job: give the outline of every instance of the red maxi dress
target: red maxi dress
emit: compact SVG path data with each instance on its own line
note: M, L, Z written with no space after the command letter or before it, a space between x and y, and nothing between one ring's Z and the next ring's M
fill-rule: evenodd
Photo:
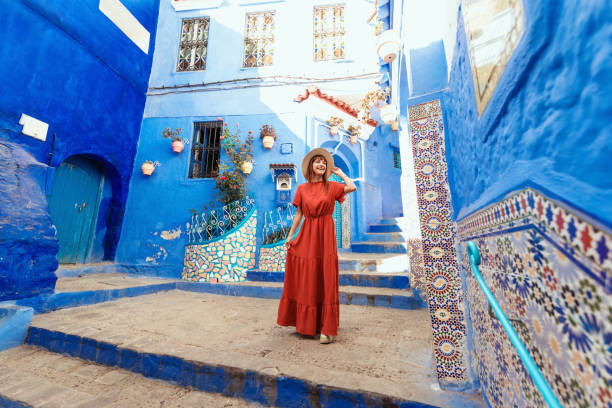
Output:
M337 335L339 323L339 276L336 235L332 216L336 200L340 203L344 201L344 184L329 181L329 190L326 194L323 182L311 183L309 182L299 185L292 204L297 207L301 207L305 219L297 237L293 242L287 254L283 292L279 305L277 323L283 326L295 326L298 333L305 335L315 335L317 331L332 336Z

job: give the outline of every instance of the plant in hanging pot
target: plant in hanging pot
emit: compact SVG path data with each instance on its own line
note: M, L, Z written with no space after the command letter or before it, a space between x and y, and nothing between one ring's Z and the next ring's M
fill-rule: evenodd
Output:
M243 173L248 176L252 171L255 163L250 154L248 154L245 159L242 163L240 168Z
M263 145L265 149L271 149L273 146L277 138L274 127L270 125L263 125L261 129L260 130L260 138L262 139Z
M398 115L398 110L397 105L393 104L385 104L380 107L380 116L384 123L389 125L394 123L397 119Z
M179 128L172 130L170 128L166 128L162 133L164 138L172 139L172 148L175 153L180 153L184 148L184 143L181 136L182 130L183 129Z
M160 166L161 165L158 161L152 162L154 161L146 160L141 166L141 170L144 175L149 176L154 172L156 166Z
M361 108L359 112L359 120L364 123L371 119L370 111L374 105L380 106L381 102L386 101L389 95L390 90L388 86L385 90L380 89L376 89L368 92L364 96L360 103Z
M351 144L356 144L358 139L359 134L360 136L361 127L359 126L350 125L347 130L350 134L350 138L349 140Z
M331 116L326 122L330 127L330 134L335 136L338 132L339 128L343 127L344 120L341 118L333 116Z

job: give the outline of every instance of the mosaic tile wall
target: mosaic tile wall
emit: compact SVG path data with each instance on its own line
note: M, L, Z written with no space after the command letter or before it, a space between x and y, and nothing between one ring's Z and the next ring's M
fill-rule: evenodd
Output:
M407 239L407 253L409 260L409 270L411 287L419 290L422 297L426 300L427 298L427 290L426 271L424 263L422 247L422 239Z
M467 357L466 330L462 284L457 258L455 243L455 225L451 218L451 207L445 151L444 128L440 101L436 100L410 107L411 141L412 142L419 213L421 228L423 258L425 270L425 281L427 298L432 321L434 352L438 379L442 385L462 384L467 381Z
M460 249L463 255L462 267L469 271L466 248L467 241L472 240L478 245L482 260L480 269L486 281L562 405L568 407L612 407L612 301L612 237L610 233L587 221L573 210L551 200L533 189L526 189L510 195L503 200L459 222ZM474 362L486 397L493 407L545 407L538 391L496 318L492 316L487 302L471 272L468 272L468 292L474 336Z
M260 248L259 262L259 270L267 272L284 272L285 270L286 253L287 253L283 242L273 246L266 246Z
M248 270L255 267L257 211L254 210L245 223L236 230L227 234L219 239L208 243L186 246L182 278L186 280L205 282L244 281Z

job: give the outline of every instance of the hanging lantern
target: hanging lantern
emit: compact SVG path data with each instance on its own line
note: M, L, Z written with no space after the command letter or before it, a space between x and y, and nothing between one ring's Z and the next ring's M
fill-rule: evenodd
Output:
M398 113L398 109L396 105L394 104L385 104L380 107L380 116L381 118L385 124L390 124L394 123L397 119Z
M389 63L394 61L399 53L400 45L400 40L398 34L393 30L388 30L383 32L377 36L377 52L380 58L384 60L385 63Z

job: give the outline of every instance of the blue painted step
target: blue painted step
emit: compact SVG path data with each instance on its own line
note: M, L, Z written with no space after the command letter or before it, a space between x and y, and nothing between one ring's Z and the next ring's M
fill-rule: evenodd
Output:
M396 224L371 224L368 228L368 232L372 232L374 233L379 232L388 233L397 232L401 232L401 231L400 227Z
M402 243L388 242L356 242L351 244L351 251L359 253L397 253L401 254L407 252L406 246Z
M381 289L377 288L372 288L346 287L340 287L340 304L353 305L383 307L398 309L414 309L425 308L426 304L410 290L398 289L385 289L385 293L381 293ZM241 296L259 298L276 299L280 299L282 292L282 284L275 282L266 282L261 284L261 286L246 283L221 283L191 282L183 281L177 283L177 289L180 290L229 296Z
M372 241L377 242L390 242L403 243L405 242L400 233L396 232L392 233L367 233L363 234L363 235L359 241L366 242Z
M339 276L339 284L342 286L350 286L373 287L397 289L409 289L410 285L408 276L396 275L370 274L347 274L341 273ZM279 272L247 271L247 280L252 281L279 282L284 282L284 272Z

